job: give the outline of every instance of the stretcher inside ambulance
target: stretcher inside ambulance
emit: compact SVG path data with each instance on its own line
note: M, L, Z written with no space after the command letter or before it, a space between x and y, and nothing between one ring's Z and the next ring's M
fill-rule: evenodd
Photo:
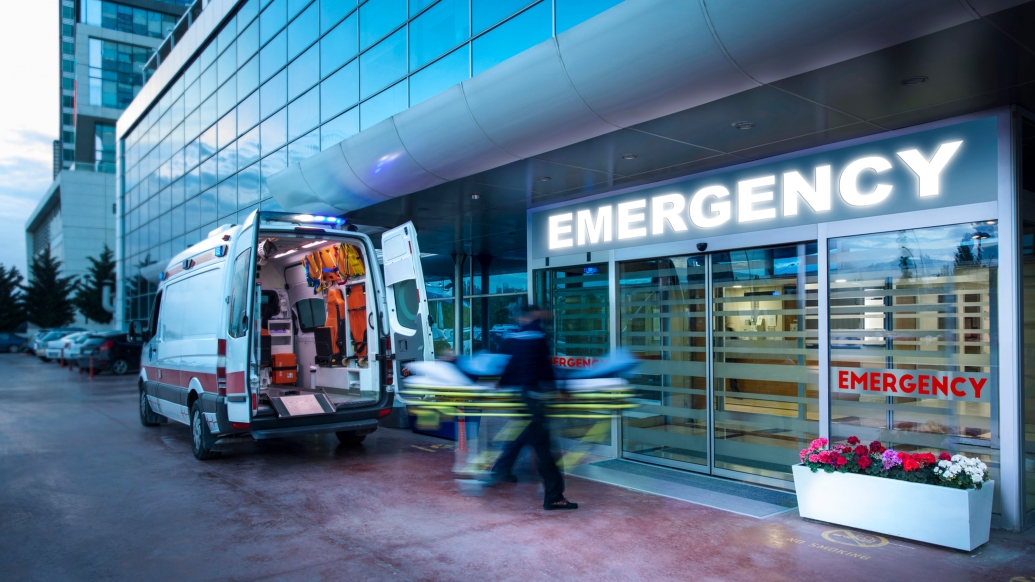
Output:
M333 431L343 444L357 444L378 427L378 419L391 412L400 365L434 356L415 229L411 222L382 233L382 261L369 237L337 217L254 212L242 225L223 226L170 261L161 279L146 331L140 378L140 413L142 424L152 426L171 419L191 426L193 454L200 459L213 458L245 437L260 439Z

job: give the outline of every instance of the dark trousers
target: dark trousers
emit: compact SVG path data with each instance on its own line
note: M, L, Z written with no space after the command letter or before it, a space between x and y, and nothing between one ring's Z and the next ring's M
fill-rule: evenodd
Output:
M527 444L533 448L538 461L538 471L543 479L545 492L544 503L551 503L561 498L564 491L564 482L563 477L557 466L552 452L550 448L550 439L542 404L534 398L527 396L527 391L524 400L531 415L530 423L519 435L516 439L507 446L493 467L493 472L500 474L510 472L515 461L522 448Z

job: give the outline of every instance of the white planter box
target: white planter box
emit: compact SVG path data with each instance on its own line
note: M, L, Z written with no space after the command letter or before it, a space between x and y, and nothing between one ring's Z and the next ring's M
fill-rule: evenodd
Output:
M806 518L962 550L971 551L989 540L994 481L986 481L980 489L963 490L864 475L819 471L814 473L806 466L795 464L792 468L800 516Z

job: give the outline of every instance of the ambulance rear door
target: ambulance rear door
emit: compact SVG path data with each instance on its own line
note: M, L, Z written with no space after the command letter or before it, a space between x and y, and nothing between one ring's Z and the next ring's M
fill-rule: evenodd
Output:
M416 231L412 222L407 222L382 234L382 254L390 336L395 357L401 366L410 361L434 359L432 332L424 280Z
M225 348L220 345L223 373L219 388L220 393L225 393L228 420L237 428L245 428L250 422L251 411L256 403L253 397L259 383L257 353L252 353L252 343L256 339L259 324L255 315L255 269L257 226L257 211L247 216L239 232L228 241L229 278L230 282L227 298L229 317L222 325L226 325Z

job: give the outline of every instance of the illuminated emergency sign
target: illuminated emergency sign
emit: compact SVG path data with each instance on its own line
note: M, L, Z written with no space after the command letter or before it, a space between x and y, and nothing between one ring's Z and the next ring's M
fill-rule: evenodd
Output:
M862 395L880 393L886 396L894 396L933 399L990 402L992 392L989 374L917 370L842 368L832 368L834 393L854 392Z
M863 144L852 144L824 152L714 172L595 200L532 212L532 256L537 257L707 237L728 234L997 200L997 150L995 117L991 117Z

